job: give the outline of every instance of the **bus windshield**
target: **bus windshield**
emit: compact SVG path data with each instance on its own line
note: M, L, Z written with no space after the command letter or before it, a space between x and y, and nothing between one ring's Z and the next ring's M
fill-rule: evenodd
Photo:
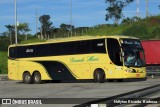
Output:
M145 65L144 51L143 50L129 49L125 49L124 54L124 62L125 66L132 67L137 67L135 66L140 67L146 66Z
M123 56L124 60L124 65L128 67L142 67L146 66L145 60L144 51L139 40L133 39L125 39L121 40L122 45L122 49L124 53L124 58Z

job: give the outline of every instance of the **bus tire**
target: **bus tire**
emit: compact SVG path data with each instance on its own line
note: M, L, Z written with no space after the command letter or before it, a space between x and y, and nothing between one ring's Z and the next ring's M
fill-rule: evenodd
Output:
M29 72L25 72L23 75L23 82L27 84L31 84L33 82L31 74Z
M146 81L147 79L147 77L143 78L143 81Z
M33 82L36 84L41 84L42 82L41 78L41 74L39 72L35 72L33 75Z
M104 83L105 81L105 75L103 70L99 69L97 69L96 71L95 69L94 76L94 80L95 82Z

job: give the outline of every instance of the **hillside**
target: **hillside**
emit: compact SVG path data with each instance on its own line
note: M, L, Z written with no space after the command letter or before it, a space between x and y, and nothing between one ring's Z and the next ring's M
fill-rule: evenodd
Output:
M141 40L148 39L160 39L160 16L154 16L149 18L148 18L140 20L141 21L137 21L129 23L117 25L106 25L108 24L98 25L96 26L86 33L83 35L90 35L94 36L101 35L99 36L104 35L124 35L137 37L141 39Z

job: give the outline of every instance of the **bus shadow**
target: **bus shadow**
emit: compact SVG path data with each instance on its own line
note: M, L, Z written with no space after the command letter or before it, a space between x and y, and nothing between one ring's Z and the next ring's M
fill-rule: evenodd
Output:
M63 81L57 80L46 80L48 81L44 81L40 84L48 84L59 83L57 84L64 83L97 83L92 80L67 80ZM122 81L116 80L109 81L111 80L105 80L104 84L105 83L120 83L133 82L138 82L147 81L147 79L126 79ZM19 84L25 84L21 81L16 82ZM102 84L104 83L100 83L98 84ZM33 82L32 84L34 84Z
M51 81L45 81L44 84L55 83L97 83L92 80L78 80L74 81L76 80L72 80L58 81L53 80ZM133 82L138 82L145 81L148 79L126 79L122 81L116 80L111 81L105 80L104 84L105 83L120 83ZM104 83L100 83L98 84L102 84Z

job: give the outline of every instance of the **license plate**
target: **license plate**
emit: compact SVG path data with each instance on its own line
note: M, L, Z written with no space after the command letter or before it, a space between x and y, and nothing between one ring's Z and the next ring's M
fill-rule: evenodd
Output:
M136 77L140 77L140 74L136 74Z

